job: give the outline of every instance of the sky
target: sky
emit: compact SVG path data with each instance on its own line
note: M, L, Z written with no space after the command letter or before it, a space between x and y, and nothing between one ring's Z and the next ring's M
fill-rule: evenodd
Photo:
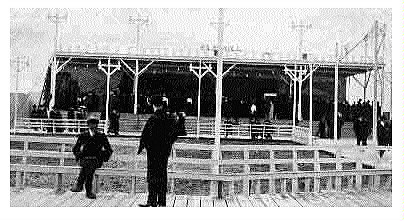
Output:
M298 33L291 28L292 21L302 21L312 26L304 33L303 50L316 56L335 55L335 45L337 41L342 45L352 46L358 41L369 31L376 20L387 25L386 48L385 52L386 62L386 71L391 73L391 30L392 14L390 9L372 8L368 9L350 8L315 8L297 9L287 8L233 9L227 8L224 12L226 25L223 44L237 46L244 51L275 52L285 54L293 54L297 52L298 44ZM217 21L218 9L192 8L167 9L151 8L137 9L133 8L127 9L93 9L89 8L81 9L59 9L59 12L67 14L68 18L60 27L59 45L63 48L76 45L82 45L86 47L93 45L103 46L112 45L118 48L134 45L136 37L136 30L135 25L129 23L129 16L148 16L150 23L141 28L140 43L144 48L198 48L203 44L216 45L217 34L215 22ZM19 77L19 89L28 92L42 90L46 67L54 49L55 26L47 17L55 13L55 9L17 9L10 9L10 57L12 61L18 56L28 56L31 64ZM10 85L10 90L14 91L16 87L16 72L15 63L11 62ZM361 45L351 55L363 55L365 46ZM355 100L362 95L354 91L357 85L353 85L351 90ZM370 87L368 95L373 91Z

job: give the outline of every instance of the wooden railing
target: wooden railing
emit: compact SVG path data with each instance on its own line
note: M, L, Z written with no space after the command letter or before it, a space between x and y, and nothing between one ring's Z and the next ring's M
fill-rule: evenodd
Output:
M283 192L314 192L345 189L350 188L360 189L367 188L391 188L392 167L380 168L374 165L364 165L360 158L354 159L346 159L343 148L327 147L260 145L225 145L221 147L221 156L219 160L212 159L212 152L216 146L201 144L185 144L179 143L174 145L173 151L169 163L169 180L168 189L172 192L181 187L177 180L197 180L206 181L210 183L206 190L211 195L253 194ZM64 177L68 175L78 175L79 167L75 165L71 149L75 141L72 137L59 138L55 137L11 136L10 151L11 161L10 169L15 175L15 186L22 189L27 183L27 174L31 173L54 174L55 185L53 185L57 191L64 189ZM104 176L123 177L129 179L129 192L134 193L138 192L139 180L144 180L146 173L146 154L135 155L138 144L138 140L130 139L110 139L114 153L110 161L96 171L95 180L96 192L100 189L100 178ZM371 151L378 151L383 150L391 154L391 150L383 147L376 147ZM40 160L51 159L53 163L35 163L34 160ZM389 159L378 159L391 163ZM214 167L219 168L218 174Z
M86 129L87 125L86 120L68 119L55 119L33 118L22 118L17 120L17 124L15 129L13 132L35 133L44 134L77 134ZM100 129L104 128L105 120L100 120L98 127Z
M296 141L304 141L304 139L295 139L295 136L292 136L293 132L293 126L289 125L259 124L227 124L223 123L221 126L221 136L230 138L247 139L253 138L262 139L289 140ZM17 120L17 122L16 133L30 133L53 134L77 134L84 130L87 126L85 120L65 119L44 119L22 118ZM200 124L199 135L197 132L197 123L193 124L186 124L186 130L189 137L196 137L213 138L215 133L214 122L208 121L201 121ZM132 127L129 133L122 132L122 134L128 134L139 136L147 119L135 119L125 123L127 127ZM101 120L99 126L100 129L104 127L105 121ZM302 138L299 134L298 138Z

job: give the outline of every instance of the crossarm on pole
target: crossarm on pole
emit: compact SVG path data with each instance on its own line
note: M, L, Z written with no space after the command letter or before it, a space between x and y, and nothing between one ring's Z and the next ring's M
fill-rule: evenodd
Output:
M212 67L210 67L204 63L203 64L210 73L216 78L217 77L216 73L213 72L211 68Z
M150 65L154 63L154 61L152 61L146 65L143 69L139 71L138 75L140 76L146 69L147 71L147 69Z
M310 72L307 74L306 75L302 81L304 81L312 75L314 71L316 71L318 69L320 65L317 65L313 70L313 65L311 65L313 64L309 65L310 69Z
M222 76L224 77L228 72L236 66L236 64L234 64L226 70L223 74Z
M124 59L120 59L120 60L124 65L125 67L129 69L129 71L131 71L135 76L136 74L135 70L134 72L133 70L127 63L122 60ZM130 80L134 80L134 78L130 75L128 73L128 76L132 79Z
M64 67L65 66L72 60L72 57L71 57L66 61L61 65L61 66L57 68L56 73L60 72Z

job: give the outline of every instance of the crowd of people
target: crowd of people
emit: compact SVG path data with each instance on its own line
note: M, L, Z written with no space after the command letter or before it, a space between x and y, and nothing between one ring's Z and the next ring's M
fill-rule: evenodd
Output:
M227 124L238 124L240 118L248 118L250 123L257 124L269 123L275 119L290 119L292 114L290 99L280 95L277 97L265 97L261 99L252 98L248 99L236 99L227 97L223 97L222 110L222 116ZM341 138L343 122L354 122L354 131L359 143L366 144L365 138L371 134L371 130L373 110L370 101L363 101L360 99L352 104L350 104L346 101L338 103L337 128L337 138ZM317 135L322 138L333 138L334 134L334 106L333 102L319 99L314 101L314 120L319 120L319 130ZM120 100L116 91L111 91L110 96L108 131L109 134L119 135L120 105ZM378 140L381 145L391 145L391 121L385 116L381 116L381 109L379 103L378 105L378 124ZM68 110L68 119L85 119L87 115L88 109L86 105L91 105L90 96L79 99L77 105ZM195 114L194 107L194 101L190 98L185 99L184 104L180 110L173 110L173 105L168 97L163 93L162 97L165 110L179 113L183 116L190 114ZM53 110L48 113L47 109L42 105L38 107L34 105L30 118L43 118L58 119L62 118L59 111ZM146 98L142 113L153 113L150 97ZM105 112L101 112L101 119L105 119Z

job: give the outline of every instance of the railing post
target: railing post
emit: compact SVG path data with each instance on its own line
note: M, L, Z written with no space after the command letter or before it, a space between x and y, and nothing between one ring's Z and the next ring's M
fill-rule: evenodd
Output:
M249 165L250 164L246 163L244 165L244 170L243 187L243 194L248 195L250 194L250 188L249 179L247 178L250 171ZM243 150L243 156L244 162L248 162L247 161L249 158L248 150L249 149L245 148Z
M43 119L40 119L40 133L44 133L43 123Z
M320 192L320 177L315 176L313 179L314 179L314 192L316 193Z
M357 176L356 174L356 179L355 186L358 191L361 191L362 189L362 176L363 175L359 174ZM356 164L356 171L360 171L362 169L362 165L361 161L357 161Z
M235 195L234 188L234 180L231 180L229 183L229 195L231 196Z
M254 190L254 194L256 195L261 193L261 181L262 180L258 179L254 181L256 181L256 184Z
M261 127L263 128L262 131L262 139L266 138L265 137L265 124Z
M52 134L56 134L55 120L53 119L51 119L52 125Z
M16 184L15 185L18 190L24 189L23 188L23 173L19 171L16 171L15 180Z
M63 188L63 173L56 173L55 176L55 192L57 193L62 192ZM61 155L62 153L62 158L61 156L59 166L62 168L64 165L64 155L63 155L65 151L65 144L61 144L60 151Z
M380 175L375 175L374 178L374 189L379 189L380 187Z
M275 178L273 177L269 177L268 183L269 187L269 194L275 193L276 192L275 183Z
M170 193L174 194L175 192L175 178L173 177L174 178L170 178L169 181L169 193Z
M386 184L385 184L388 189L391 189L392 187L392 175L389 175L387 178Z
M131 176L131 182L130 193L131 195L135 195L136 193L136 176Z
M280 179L281 183L281 193L285 193L286 192L287 180L286 178L282 178Z
M311 178L307 177L305 177L305 187L304 192L306 193L310 192L310 190Z
M217 196L218 196L218 182L214 180L211 180L210 185L210 196L214 198Z
M299 192L298 179L297 177L293 178L292 179L292 193L294 193Z
M362 175L356 175L356 181L355 185L357 190L360 191L362 190Z
M328 176L327 183L327 188L325 189L329 190L333 190L332 183L332 176Z
M373 189L374 185L374 177L375 176L371 175L366 176L368 177L368 189Z
M335 187L337 191L341 191L342 189L342 176L336 176L335 179Z
M99 176L100 175L96 174L94 176L94 184L93 182L95 193L98 193L99 191Z
M24 141L24 155L22 160L23 168L22 183L21 181L22 187L23 189L26 185L27 177L27 168L26 170L27 163L27 159L29 144L29 142L26 138Z
M336 150L336 169L337 171L341 171L342 169L342 164L340 160L341 158L341 150L342 149L338 148ZM341 191L342 189L342 176L339 175L335 177L335 187L337 191Z

